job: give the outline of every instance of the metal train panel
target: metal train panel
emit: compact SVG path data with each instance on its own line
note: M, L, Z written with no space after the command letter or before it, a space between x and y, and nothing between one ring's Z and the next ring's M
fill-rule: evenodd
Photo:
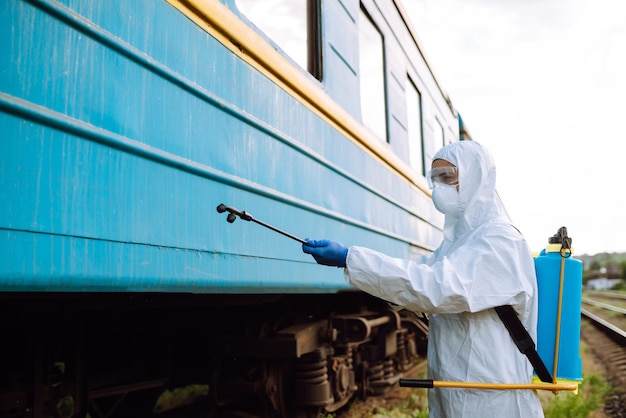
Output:
M107 4L72 1L61 3L44 1L12 2L2 11L3 75L0 85L2 140L2 205L0 212L3 247L0 289L7 291L95 291L224 292L333 292L346 288L340 271L321 270L290 241L252 225L228 225L214 210L218 203L232 204L301 237L331 236L348 244L368 245L407 258L413 248L431 249L437 244L439 217L428 204L428 195L318 112L311 111L311 105L256 66L242 60L215 37L164 1ZM341 79L341 72L329 66L327 80Z

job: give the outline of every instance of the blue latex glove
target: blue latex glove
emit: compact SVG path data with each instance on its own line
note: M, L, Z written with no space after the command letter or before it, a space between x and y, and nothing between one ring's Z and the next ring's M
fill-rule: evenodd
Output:
M336 241L328 240L312 240L308 239L305 239L306 243L302 245L303 252L312 255L318 264L330 266L345 267L348 250L344 245Z

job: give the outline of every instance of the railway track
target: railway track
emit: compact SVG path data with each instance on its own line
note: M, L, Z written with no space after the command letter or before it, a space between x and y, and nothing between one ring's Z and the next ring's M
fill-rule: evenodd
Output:
M626 295L593 292L583 297L582 310L583 322L581 332L581 336L587 343L593 352L606 367L608 378L614 388L621 389L621 393L616 393L609 398L605 406L605 411L609 417L626 417Z
M606 336L622 348L626 347L626 296L622 294L604 293L596 292L582 298L582 313L583 317L592 322L596 328L600 329Z

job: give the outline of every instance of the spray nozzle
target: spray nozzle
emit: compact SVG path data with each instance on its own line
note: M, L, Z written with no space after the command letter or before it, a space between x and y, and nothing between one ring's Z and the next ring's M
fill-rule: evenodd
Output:
M561 254L566 253L571 255L571 250L572 238L568 237L567 228L563 226L558 230L556 234L549 238L549 244L561 244Z
M250 214L245 211L240 211L233 207L222 204L219 204L216 208L217 212L220 213L228 212L227 219L227 223L233 223L238 217L243 220L247 221L251 221L256 223L281 234L299 242L306 245L306 241L293 235L279 229L266 223L256 219Z

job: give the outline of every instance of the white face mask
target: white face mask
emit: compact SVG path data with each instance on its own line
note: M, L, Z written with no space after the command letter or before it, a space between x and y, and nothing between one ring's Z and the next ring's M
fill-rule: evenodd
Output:
M450 215L454 216L458 215L459 203L459 195L455 185L449 185L439 184L433 188L432 197L434 205L437 210L445 215Z

